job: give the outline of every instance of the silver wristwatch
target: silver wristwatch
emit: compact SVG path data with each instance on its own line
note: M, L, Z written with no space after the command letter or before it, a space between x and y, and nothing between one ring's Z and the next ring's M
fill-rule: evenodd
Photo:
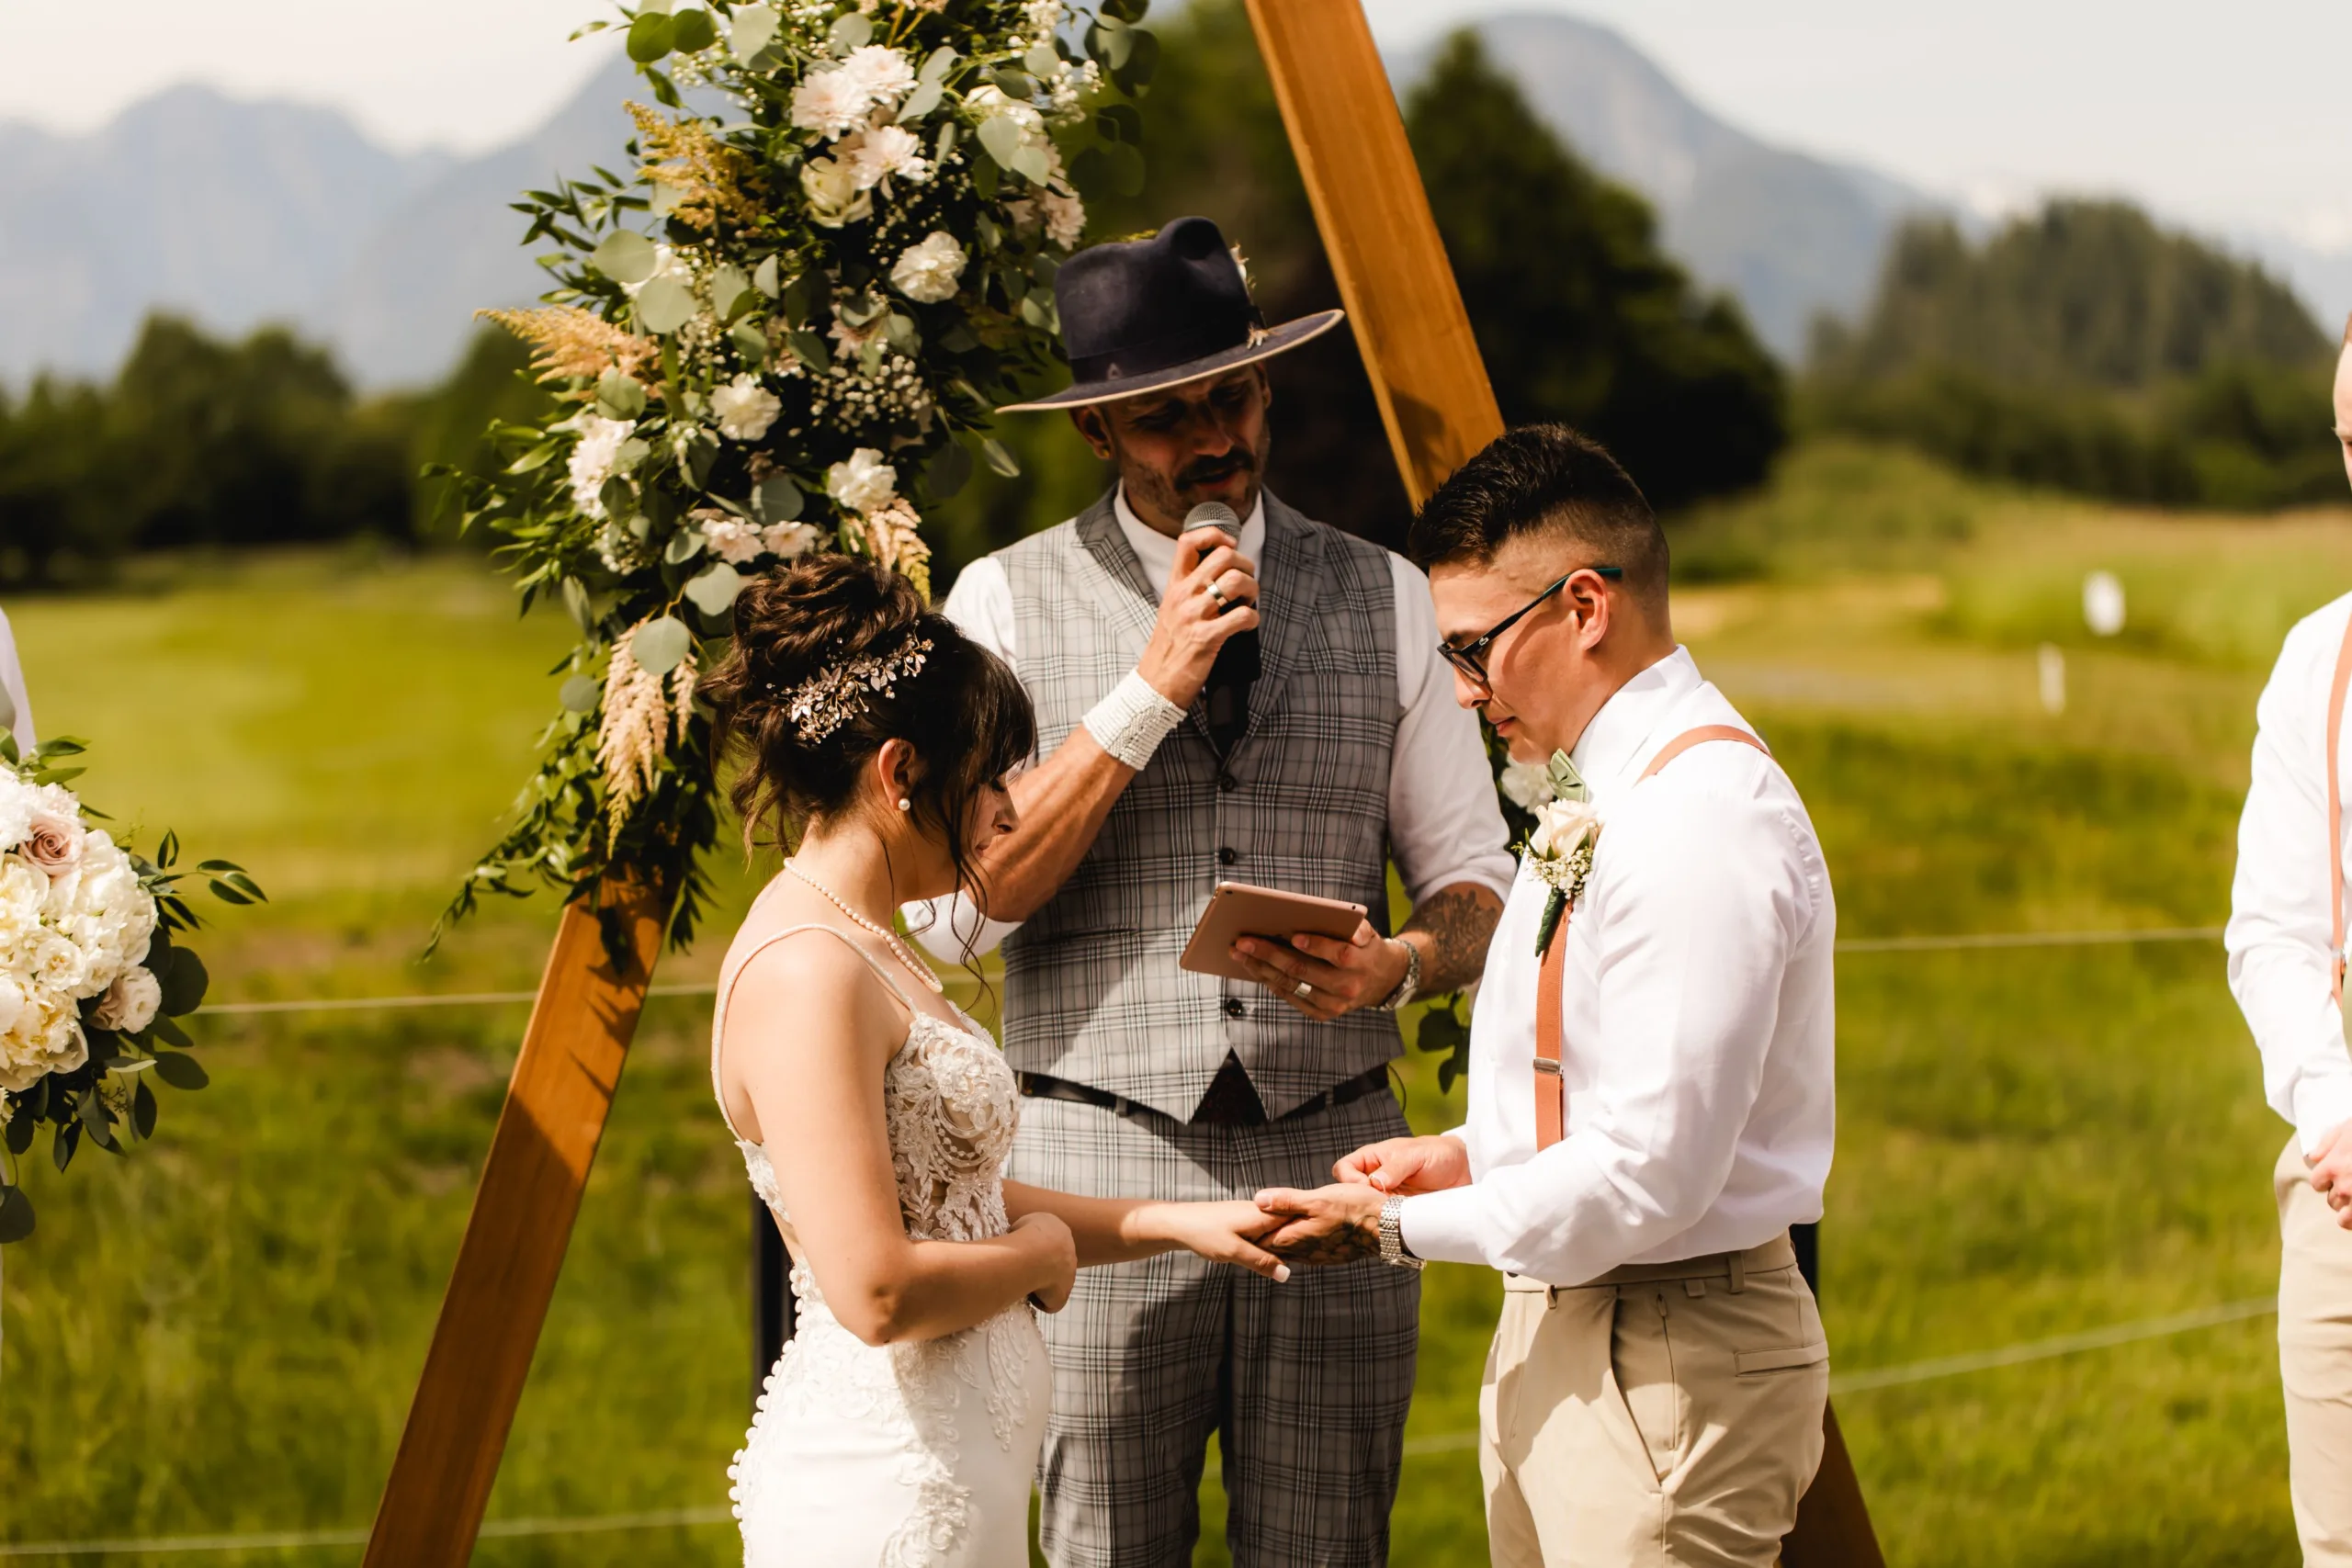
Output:
M1405 1200L1402 1195L1392 1195L1384 1201L1378 1224L1381 1260L1390 1265L1418 1270L1424 1267L1424 1260L1411 1255L1404 1247L1401 1235L1401 1213Z
M1401 938L1392 938L1388 940L1405 946L1408 955L1407 972L1397 987L1374 1006L1375 1010L1393 1013L1399 1010L1409 1003L1418 992L1421 976L1421 956L1418 946Z

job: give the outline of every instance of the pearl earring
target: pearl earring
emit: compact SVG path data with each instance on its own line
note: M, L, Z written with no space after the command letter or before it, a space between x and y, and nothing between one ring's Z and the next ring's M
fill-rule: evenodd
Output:
M897 808L903 812L911 811L911 803L910 797L902 796L896 801Z

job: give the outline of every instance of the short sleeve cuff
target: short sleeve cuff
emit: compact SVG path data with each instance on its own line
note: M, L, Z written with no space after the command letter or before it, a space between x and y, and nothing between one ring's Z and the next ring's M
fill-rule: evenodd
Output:
M1479 1240L1481 1200L1476 1184L1406 1198L1399 1213L1399 1235L1408 1252L1423 1260L1484 1265L1487 1260Z
M2293 1093L2294 1120L2301 1147L2307 1158L2313 1156L2320 1143L2330 1131L2352 1119L2352 1074L2306 1074L2297 1082Z
M1185 713L1160 694L1133 670L1083 717L1084 727L1104 751L1117 761L1139 773L1148 765L1159 744L1182 721Z

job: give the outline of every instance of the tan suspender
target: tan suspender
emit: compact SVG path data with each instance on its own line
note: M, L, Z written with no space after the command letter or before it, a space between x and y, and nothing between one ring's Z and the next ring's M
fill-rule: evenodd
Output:
M1537 1150L1560 1143L1565 1134L1565 1092L1562 1076L1563 989L1566 940L1573 908L1564 910L1542 959L1538 979L1534 1075ZM1696 728L1676 737L1656 754L1636 783L1645 782L1693 746L1724 740L1747 745L1770 757L1770 750L1758 738L1736 727L1714 725ZM2339 663L2330 731L2343 706L2347 680L2352 680L2352 634L2347 635L2345 655ZM2330 779L2331 821L2335 820L2335 771L2331 750ZM2339 926L2342 919L2340 857L2337 864ZM2342 933L2339 928L2337 947L2342 948Z
M2341 1005L2346 970L2345 948L2346 922L2339 761L2341 732L2348 685L2352 685L2352 621L2348 621L2336 660L2328 705L2325 741L2328 843L2333 942L2331 953L2332 996Z

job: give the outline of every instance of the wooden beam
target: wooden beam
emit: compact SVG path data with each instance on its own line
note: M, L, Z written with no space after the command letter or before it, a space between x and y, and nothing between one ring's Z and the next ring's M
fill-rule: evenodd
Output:
M602 893L608 918L618 917L626 934L626 963L616 968L589 899L574 900L563 912L488 1155L466 1232L364 1560L368 1568L461 1568L469 1559L643 1000L663 928L667 899L641 885L607 883Z
M1248 0L1248 7L1313 209L1408 494L1417 506L1443 479L1503 429L1502 420L1413 157L1393 92L1359 0ZM1883 1561L1833 1411L1828 1411L1824 1460L1782 1551L1786 1568L1883 1568Z
M1416 507L1453 470L1503 430L1502 420L1411 153L1396 102L1358 0L1248 0L1248 7L1316 218L1409 497Z

